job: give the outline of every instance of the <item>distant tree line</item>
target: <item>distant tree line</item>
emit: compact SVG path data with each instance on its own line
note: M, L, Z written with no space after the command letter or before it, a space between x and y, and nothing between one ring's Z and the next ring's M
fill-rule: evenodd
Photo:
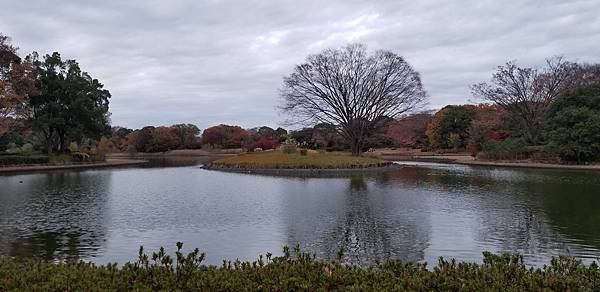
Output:
M441 152L467 151L475 156L492 159L531 159L583 163L600 161L600 64L577 64L560 57L550 57L542 67L522 67L512 61L498 67L489 81L471 86L473 95L484 103L465 105L448 105L437 111L420 111L427 96L418 73L403 57L388 51L378 51L370 55L364 45L349 45L340 49L330 49L307 57L305 62L295 67L292 73L284 78L281 90L281 110L290 116L289 123L295 123L295 130L275 129L267 126L245 129L236 125L216 125L202 130L194 124L177 124L169 126L149 126L138 129L129 129L110 125L109 101L111 94L99 81L83 70L75 60L64 59L58 52L41 56L34 52L22 58L7 36L0 34L0 151L59 153L78 151L97 151L162 152L180 149L244 149L249 151L274 149L285 143L293 143L305 148L352 152L355 156L371 148L402 147Z

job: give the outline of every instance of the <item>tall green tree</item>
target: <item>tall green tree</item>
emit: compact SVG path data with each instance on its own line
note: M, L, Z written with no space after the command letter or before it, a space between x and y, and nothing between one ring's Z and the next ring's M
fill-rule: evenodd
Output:
M37 68L37 86L39 94L30 96L29 101L30 114L29 118L32 128L40 133L43 143L45 152L66 152L71 141L80 141L84 138L99 139L103 135L110 134L109 117L109 102L110 94L97 79L92 78L88 73L81 70L78 63L74 60L63 60L58 52L45 56L42 60L38 59L38 55L34 53L28 57Z
M553 103L548 112L546 132L549 143L549 147L557 152L564 161L575 161L579 163L596 160L600 159L600 84L586 86L578 88L565 96L558 99Z
M288 131L283 128L279 127L275 130L275 132L277 136L278 140L280 143L285 141L286 140L288 135Z
M434 115L427 127L426 134L431 145L435 148L440 148L444 149L453 148L460 148L465 147L469 136L469 127L475 115L475 111L473 106L465 105L450 105L443 108Z

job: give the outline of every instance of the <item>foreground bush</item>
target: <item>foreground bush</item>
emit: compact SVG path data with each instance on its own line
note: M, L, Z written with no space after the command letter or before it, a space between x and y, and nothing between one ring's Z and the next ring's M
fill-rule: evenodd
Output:
M433 269L427 269L425 264L405 263L398 261L391 261L367 268L341 264L337 261L327 262L316 260L313 255L300 252L298 248L291 252L285 247L283 257L273 257L269 254L254 262L226 261L219 267L202 265L204 256L197 249L187 255L181 253L182 244L178 242L178 250L173 258L165 254L164 248L148 257L140 247L139 259L134 263L128 263L120 267L114 264L99 266L84 262L48 263L33 259L5 258L0 260L0 291L15 290L37 291L126 290L154 291L158 290L231 291L288 291L292 290L311 291L351 290L386 291L399 290L426 291L600 291L600 271L595 262L588 266L578 260L567 258L555 258L546 267L537 269L525 267L522 256L484 254L483 264L463 263L441 259Z

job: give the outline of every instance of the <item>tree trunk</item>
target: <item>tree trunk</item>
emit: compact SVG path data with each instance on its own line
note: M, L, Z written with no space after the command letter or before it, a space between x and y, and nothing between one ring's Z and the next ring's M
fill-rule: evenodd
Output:
M535 144L536 136L535 132L534 134L534 129L528 127L525 132L525 138L527 143L532 145Z
M351 141L351 152L352 156L360 156L361 152L361 140L357 138L352 138Z
M53 129L51 128L46 131L47 130L42 130L44 138L44 143L43 141L44 146L44 150L45 154L51 154L52 152L52 147Z

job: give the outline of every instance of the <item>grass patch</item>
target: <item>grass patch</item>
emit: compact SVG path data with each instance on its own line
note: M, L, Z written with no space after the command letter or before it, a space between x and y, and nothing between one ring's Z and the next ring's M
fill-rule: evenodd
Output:
M280 151L266 151L264 152L250 153L218 160L211 163L210 167L223 168L246 169L338 169L361 168L384 166L389 165L389 162L373 157L358 157L352 156L348 153L338 152L334 152L330 153L326 152L308 151L304 152L301 151L287 154Z
M0 291L217 291L600 291L600 271L596 263L585 265L579 260L565 257L555 258L543 268L529 268L524 265L523 257L516 255L496 255L484 252L483 264L460 262L442 259L431 269L425 268L427 264L397 261L389 261L369 267L363 267L342 264L339 260L343 255L339 252L337 261L318 261L314 255L301 252L298 247L291 251L285 247L281 257L273 257L270 253L252 262L226 261L220 266L207 266L202 263L204 256L197 249L186 255L181 252L182 243L178 243L178 249L174 257L167 255L163 248L149 256L140 249L138 261L120 266L113 264L98 266L90 263L73 261L64 263L45 262L38 259L22 258L0 258Z

